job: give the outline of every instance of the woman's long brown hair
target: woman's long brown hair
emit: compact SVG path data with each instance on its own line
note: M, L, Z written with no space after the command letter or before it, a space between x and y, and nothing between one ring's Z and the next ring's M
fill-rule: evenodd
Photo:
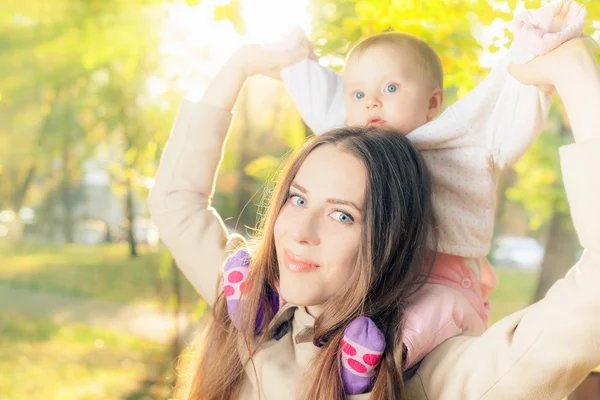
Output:
M377 399L404 399L405 395L403 376L402 316L411 294L419 288L417 276L428 272L424 264L427 237L434 235L429 174L419 153L405 137L394 131L357 127L348 127L332 131L308 142L288 163L281 173L265 215L249 248L252 255L249 279L253 281L240 313L241 329L235 329L228 314L224 293L219 295L214 305L212 319L202 337L189 394L190 399L216 400L237 398L245 376L244 368L264 341L269 339L267 329L255 334L255 317L261 303L268 311L267 292L274 289L278 278L278 266L273 232L276 219L287 199L290 185L303 162L314 149L323 145L333 145L363 161L367 174L360 248L352 277L340 293L327 301L320 316L315 321L314 343L319 348L305 376L298 399L344 399L345 395L341 380L341 363L340 344L346 326L359 315L371 317L385 335L387 345L373 388L371 397ZM265 327L274 315L266 313Z

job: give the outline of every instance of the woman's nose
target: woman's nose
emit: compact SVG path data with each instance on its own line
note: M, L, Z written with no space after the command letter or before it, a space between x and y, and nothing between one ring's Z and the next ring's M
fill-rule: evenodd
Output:
M320 243L318 216L314 214L309 212L305 212L295 221L292 229L292 233L293 237L297 242L302 244L317 245Z

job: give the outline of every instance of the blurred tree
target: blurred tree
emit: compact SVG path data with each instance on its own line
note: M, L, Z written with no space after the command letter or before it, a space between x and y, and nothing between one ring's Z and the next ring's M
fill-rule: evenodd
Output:
M542 263L540 276L535 294L532 300L537 301L544 297L547 291L554 282L563 277L568 270L576 262L577 240L570 216L569 208L563 186L558 156L558 147L572 141L565 117L561 111L561 107L557 105L551 115L551 129L547 130L515 167L517 174L517 180L514 186L507 190L507 198L523 205L529 217L530 228L535 231L544 228L548 232L545 246L546 250Z
M32 182L44 182L38 201L55 185L60 185L64 234L67 241L71 241L74 221L71 187L82 178L81 163L90 157L98 145L107 142L111 136L122 134L121 145L124 159L120 183L126 187L124 207L132 256L136 254L133 232L133 198L141 180L135 172L143 170L156 149L156 141L148 139L165 125L148 128L144 114L150 111L171 117L170 110L158 110L149 101L143 102L147 81L156 68L160 29L150 29L160 25L161 9L159 1L138 1L76 2L64 0L47 5L28 6L11 0L1 15L0 42L7 51L0 53L0 117L7 122L0 130L0 141L7 144L0 151L0 179L11 183L0 188L0 206L18 210L26 201ZM29 75L15 77L12 72L23 68ZM152 122L160 119L153 115Z
M160 101L148 92L149 82L158 77L165 79L159 48L164 9L160 0L55 1L46 4L5 0L0 15L0 150L0 207L17 210L26 204L34 204L60 187L66 237L72 228L72 190L83 176L82 163L103 145L119 148L120 160L110 167L114 191L124 197L123 205L132 257L137 253L133 229L136 215L134 204L146 197L145 178L154 175L158 157L167 137L177 104L173 99L177 93L163 93ZM436 2L417 0L310 0L313 22L311 38L324 62L339 70L351 44L370 34L391 30L408 32L426 39L440 54L444 66L447 104L462 96L484 77L486 70L477 61L482 54L503 48L509 41L504 21L510 20L517 1L497 2L485 0L444 0ZM238 219L234 225L252 226L259 205L250 200L273 174L282 156L302 143L310 133L298 117L292 103L279 86L256 79L240 105L220 174L215 201L223 215ZM214 8L214 18L229 20L241 34L246 31L240 1L219 2ZM542 206L530 206L533 228L547 226L554 213L541 210L561 209L557 200ZM510 192L516 201L538 204L540 195L531 193L520 184ZM590 24L586 32L599 36L591 22L600 18L600 1L581 0L588 8ZM518 179L532 187L538 185L532 167L517 170ZM551 134L540 138L542 148L550 148ZM540 7L541 0L524 2L527 7ZM197 0L187 0L189 5L206 4ZM178 77L168 76L167 85L173 83ZM557 166L556 160L547 162L551 166ZM485 30L493 24L496 30ZM263 100L272 97L272 104ZM562 191L559 185L552 190Z

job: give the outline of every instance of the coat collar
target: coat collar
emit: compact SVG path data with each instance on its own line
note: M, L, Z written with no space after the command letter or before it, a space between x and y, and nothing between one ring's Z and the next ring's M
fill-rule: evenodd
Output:
M280 339L291 331L293 335L293 339L296 344L304 343L313 341L314 333L314 317L309 314L303 306L299 306L288 303L281 308L272 320L269 325L270 336L276 340Z

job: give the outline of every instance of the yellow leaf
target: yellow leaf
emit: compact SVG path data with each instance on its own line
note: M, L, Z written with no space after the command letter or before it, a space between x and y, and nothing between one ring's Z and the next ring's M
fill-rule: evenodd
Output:
M125 157L125 161L126 165L130 165L135 159L137 155L137 149L135 148L131 148L126 152Z
M49 104L43 104L41 107L40 111L42 115L42 116L46 116L50 114L51 110L51 108Z

